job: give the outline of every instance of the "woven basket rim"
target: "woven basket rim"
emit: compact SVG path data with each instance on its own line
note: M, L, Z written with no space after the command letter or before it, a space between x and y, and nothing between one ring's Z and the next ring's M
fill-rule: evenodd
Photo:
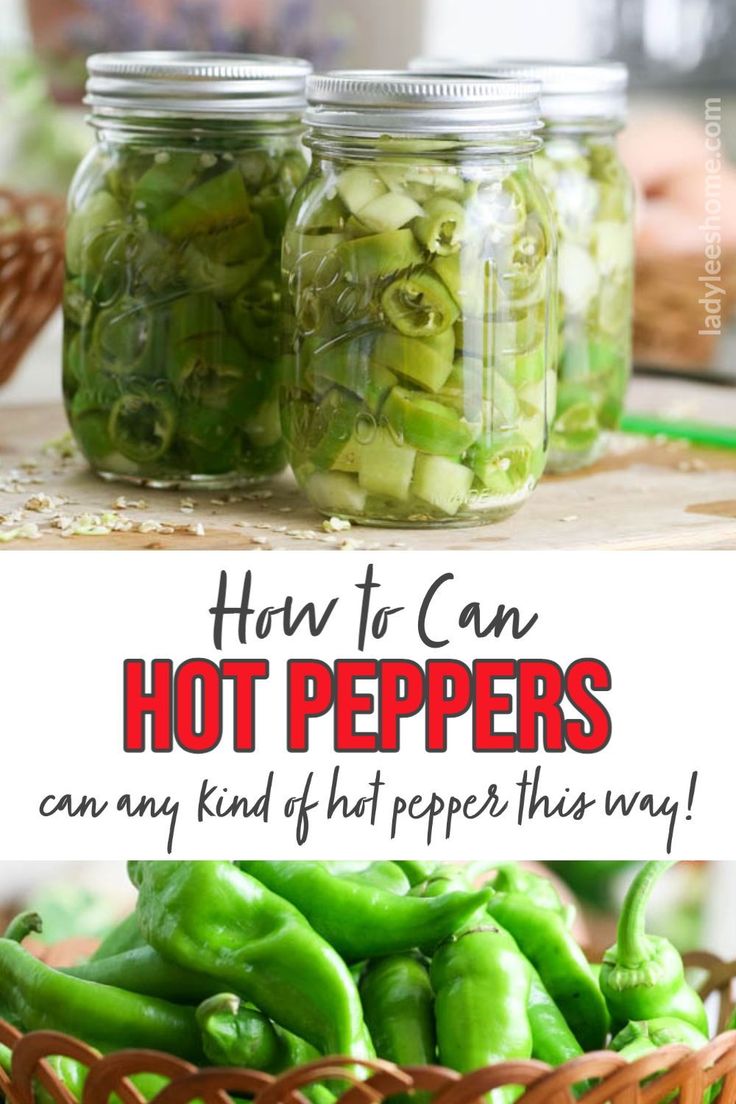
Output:
M732 1104L736 1097L736 1029L720 1033L698 1052L681 1045L667 1046L630 1063L614 1051L593 1051L555 1068L534 1060L500 1062L463 1075L438 1065L399 1066L382 1059L357 1060L343 1056L326 1056L277 1076L244 1068L205 1067L201 1069L163 1052L130 1048L102 1056L81 1041L59 1032L42 1030L22 1034L0 1019L0 1041L12 1050L12 1075L0 1073L0 1091L10 1104L34 1104L34 1083L36 1079L58 1104L74 1104L74 1098L58 1080L46 1060L53 1055L67 1056L90 1066L82 1104L107 1104L113 1091L124 1104L146 1104L128 1078L138 1073L154 1073L171 1080L149 1104L188 1104L197 1100L207 1104L232 1104L233 1094L253 1096L254 1104L308 1104L300 1090L317 1081L343 1079L349 1085L339 1098L341 1104L378 1104L396 1094L417 1091L432 1094L433 1104L475 1104L491 1090L509 1085L523 1085L523 1104L571 1104L576 1099L585 1104L658 1104L678 1092L680 1101L699 1102L710 1085L723 1081L720 1102ZM584 1093L573 1093L573 1086L595 1081ZM356 1067L369 1075L362 1080L355 1073Z
M682 1046L665 1047L630 1064L613 1050L592 1051L555 1068L535 1060L502 1062L463 1075L438 1065L398 1066L382 1059L358 1060L342 1056L325 1056L277 1076L243 1068L201 1068L170 1054L130 1047L102 1056L84 1042L58 1031L40 1030L24 1034L0 1018L0 1043L12 1050L11 1076L0 1070L0 1091L10 1104L35 1104L34 1087L39 1082L57 1104L77 1104L45 1060L64 1054L90 1067L82 1104L107 1104L113 1091L123 1104L147 1104L128 1078L142 1072L157 1073L170 1081L149 1104L233 1104L233 1092L252 1096L255 1104L309 1104L301 1090L314 1081L341 1078L348 1082L339 1104L379 1104L395 1094L417 1091L430 1094L433 1104L479 1104L488 1092L503 1085L523 1085L522 1104L640 1104L664 1104L676 1092L681 1104L699 1104L709 1086L722 1083L718 1104L736 1104L736 1030L723 1030L733 1006L731 987L736 974L736 960L725 960L711 952L695 951L683 955L686 966L706 970L699 990L704 997L716 993L720 1003L718 1018L719 1033L697 1052ZM357 1066L369 1075L362 1080L354 1074ZM580 1094L580 1082L595 1082Z

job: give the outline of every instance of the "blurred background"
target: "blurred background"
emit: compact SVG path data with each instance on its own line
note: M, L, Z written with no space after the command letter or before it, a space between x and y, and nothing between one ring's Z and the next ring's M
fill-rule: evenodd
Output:
M36 950L55 964L68 964L86 957L105 933L134 906L135 896L122 862L0 862L0 931L11 917L26 907L39 911L44 921L43 944L36 940ZM669 937L681 951L707 950L727 959L736 958L736 862L679 862L659 883L650 906L649 930ZM616 917L626 889L639 866L637 862L579 861L530 865L557 879L561 894L577 906L576 934L595 961L614 942Z
M613 56L629 63L632 75L632 111L621 146L638 188L636 354L639 364L720 375L732 372L736 359L731 331L720 341L698 336L698 273L702 273L706 159L704 139L706 100L719 99L718 122L724 156L736 157L736 69L736 3L732 0L556 0L516 0L511 4L476 0L244 0L1 0L0 41L0 107L4 124L0 144L0 218L11 228L25 215L16 198L34 190L52 199L65 194L73 169L91 141L81 105L85 56L97 50L159 48L270 52L306 56L319 68L348 65L392 67L405 65L412 56L444 56L480 64L491 58L535 57L571 60ZM0 403L55 400L60 396L59 369L60 318L56 310L0 392ZM725 161L719 173L726 309L736 298L731 292L736 280L736 170ZM15 303L18 257L7 263L0 254L0 328ZM48 313L39 299L38 318Z

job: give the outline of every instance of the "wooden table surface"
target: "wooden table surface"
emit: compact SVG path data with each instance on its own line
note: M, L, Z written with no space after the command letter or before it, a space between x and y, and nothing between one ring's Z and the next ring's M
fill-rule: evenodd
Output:
M476 528L414 531L353 526L348 531L328 533L287 474L256 491L216 492L162 491L100 481L90 473L80 458L48 443L66 433L65 415L59 406L0 406L0 547L4 549L312 549L562 549L736 549L736 451L698 449L682 443L615 435L610 453L589 471L544 479L522 511L498 524ZM639 378L632 383L629 409L736 425L736 388ZM10 542L1 538L12 531L18 535Z

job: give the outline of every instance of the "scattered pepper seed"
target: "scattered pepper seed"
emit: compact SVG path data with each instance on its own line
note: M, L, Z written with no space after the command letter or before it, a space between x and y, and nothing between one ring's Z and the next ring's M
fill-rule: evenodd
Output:
M119 495L115 500L113 504L114 508L123 510L126 509L147 509L147 503L145 499L133 500L128 500L125 495Z
M263 488L243 493L242 498L243 500L256 501L265 501L273 497L273 491Z
M79 452L71 432L67 432L61 436L45 443L41 448L42 453L55 455L62 460L66 460L75 458L79 456Z
M51 497L41 491L27 499L24 505L24 509L28 511L41 513L50 512L65 503L66 499L57 496Z
M331 517L323 520L322 527L325 532L332 533L336 533L351 530L351 524L349 520L334 516Z
M0 543L9 543L16 540L33 540L41 538L42 534L37 523L33 522L27 522L23 524L9 529L0 530Z
M175 531L173 526L154 519L146 519L138 524L137 529L140 533L149 533L170 534Z

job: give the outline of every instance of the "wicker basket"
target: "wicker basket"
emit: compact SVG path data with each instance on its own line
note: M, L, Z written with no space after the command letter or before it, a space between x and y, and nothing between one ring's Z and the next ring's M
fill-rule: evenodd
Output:
M61 300L63 281L64 240L64 202L59 198L36 195L22 196L0 188L0 385L8 380L29 345Z
M736 1102L736 1031L723 1032L697 1053L679 1045L666 1047L631 1064L613 1051L588 1053L556 1069L534 1060L500 1063L463 1076L438 1066L402 1067L380 1060L361 1063L371 1074L362 1081L353 1072L354 1061L348 1058L323 1058L276 1077L254 1070L214 1068L201 1069L173 1056L146 1050L125 1050L101 1057L84 1043L53 1031L36 1031L24 1036L0 1019L0 1042L12 1050L12 1075L0 1071L0 1092L10 1104L34 1104L34 1085L41 1084L58 1104L74 1104L74 1099L56 1077L44 1059L63 1054L89 1066L83 1104L107 1104L114 1092L123 1104L143 1104L143 1099L127 1078L138 1073L157 1073L171 1081L155 1098L156 1104L187 1104L194 1100L209 1104L232 1104L231 1094L252 1096L256 1104L307 1104L299 1089L319 1080L340 1078L347 1085L339 1104L378 1104L395 1094L418 1090L432 1094L433 1104L478 1104L479 1098L492 1089L509 1084L524 1084L523 1104L576 1104L572 1086L588 1080L597 1082L580 1099L586 1104L659 1104L677 1094L681 1104L700 1104L708 1087L722 1081L718 1100L723 1104ZM731 983L736 973L736 962L725 962L712 954L696 953L685 957L688 965L704 968L707 976L700 989L704 997L716 992L719 1001L718 1024L723 1026L732 1008Z
M699 333L703 328L704 308L698 301L705 294L703 281L705 259L702 255L637 259L633 330L634 358L636 364L690 368L709 368L717 355L719 336ZM720 297L723 330L736 308L736 252L722 254L719 281L725 292Z

